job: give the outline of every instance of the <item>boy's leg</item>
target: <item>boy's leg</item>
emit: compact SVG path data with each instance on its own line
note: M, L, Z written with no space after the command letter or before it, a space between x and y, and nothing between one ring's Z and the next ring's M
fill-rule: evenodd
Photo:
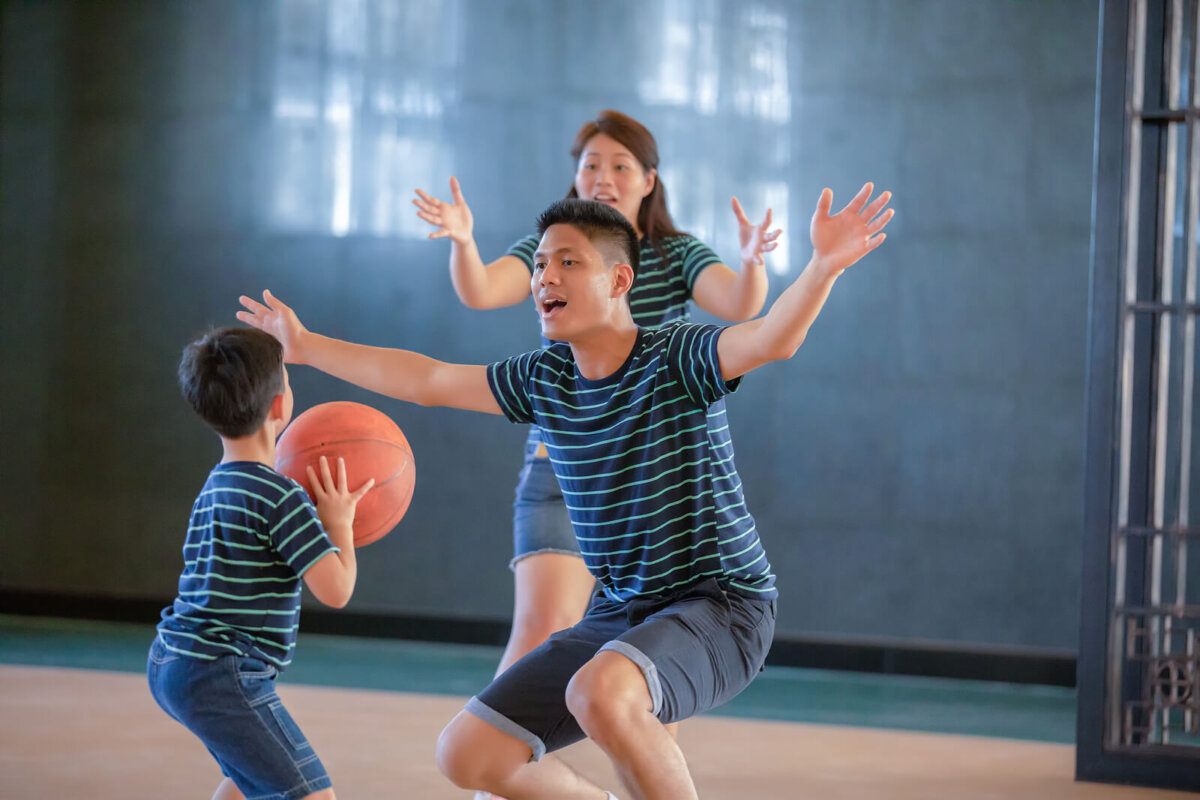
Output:
M273 690L277 670L259 659L226 656L210 662L170 652L157 640L150 651L148 672L152 693L163 709L198 736L217 760L224 774L233 779L218 786L216 798L266 795L285 792L295 799L313 797L332 798L331 781L307 740ZM239 794L229 794L231 788L237 788ZM236 781L236 787L225 785Z

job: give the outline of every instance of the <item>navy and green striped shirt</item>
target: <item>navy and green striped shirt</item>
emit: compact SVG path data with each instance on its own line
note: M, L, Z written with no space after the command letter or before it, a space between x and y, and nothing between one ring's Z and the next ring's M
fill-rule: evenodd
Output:
M630 310L635 324L641 327L657 327L674 321L687 321L689 317L688 302L692 296L696 281L706 268L721 261L719 255L698 239L686 233L659 239L660 254L645 237L640 240L640 258L638 274L629 295ZM506 254L520 258L532 275L534 270L534 256L541 237L530 235L519 240L510 247ZM530 429L527 443L536 444L540 439L539 429L535 426ZM551 342L543 337L542 344L547 347Z
M230 654L260 658L282 669L290 663L298 631L301 597L301 575L325 555L338 550L326 533L306 492L293 480L258 462L218 463L194 503L183 550L184 563L174 604L163 610L158 634L168 650L207 660Z
M487 374L492 392L509 420L539 425L586 562L609 598L620 603L639 596L673 593L713 576L725 588L756 599L775 598L775 580L744 499L725 413L723 395L735 390L740 380L723 381L716 347L723 326L676 323L655 329L642 328L626 363L612 375L594 382L579 375L570 346L562 342L490 365Z
M640 264L637 276L629 296L630 308L635 323L643 327L656 327L672 321L688 319L688 301L692 296L694 285L704 269L721 261L714 251L698 239L685 233L660 239L660 246L664 255L659 254L644 237L640 244ZM532 275L534 266L533 257L541 238L535 235L530 235L513 244L505 254L520 258Z

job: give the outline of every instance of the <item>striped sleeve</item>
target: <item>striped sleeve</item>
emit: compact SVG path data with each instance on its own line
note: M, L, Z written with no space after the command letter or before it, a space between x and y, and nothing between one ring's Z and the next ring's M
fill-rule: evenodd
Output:
M722 263L721 259L710 247L694 237L688 236L681 250L682 273L690 296L693 291L695 284L699 277L706 268L714 264Z
M505 255L513 256L521 260L532 275L534 269L533 258L540 240L536 235L529 235L519 240L509 247Z
M323 528L315 508L303 488L293 480L287 479L288 486L284 488L270 520L269 536L275 548L297 576L301 576L322 557L330 553L339 551Z
M668 345L668 367L684 387L689 399L698 406L707 407L738 388L741 377L726 382L722 376L717 345L720 335L726 330L725 326L685 323L678 323L663 331L670 337Z
M530 388L532 375L542 351L533 351L487 366L487 379L494 396L507 418L514 423L530 423L534 422Z

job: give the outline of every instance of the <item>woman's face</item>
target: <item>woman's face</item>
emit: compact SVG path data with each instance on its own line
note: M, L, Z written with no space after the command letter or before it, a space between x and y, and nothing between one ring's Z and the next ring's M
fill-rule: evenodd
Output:
M637 220L642 199L652 192L657 170L645 171L636 157L624 146L606 134L598 133L587 141L580 157L575 178L575 189L580 198L599 201L609 205L622 213L640 235Z

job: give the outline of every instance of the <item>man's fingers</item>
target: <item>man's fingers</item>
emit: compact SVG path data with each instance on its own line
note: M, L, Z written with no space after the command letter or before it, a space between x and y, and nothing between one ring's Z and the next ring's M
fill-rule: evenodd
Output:
M869 220L875 217L887 204L891 198L891 191L886 191L881 194L862 212L862 216Z
M819 198L816 211L819 216L828 216L831 208L833 195L832 190L827 187L823 189Z
M264 303L273 311L283 311L290 310L288 306L271 293L270 289L265 289L263 293Z
M867 182L847 205L842 212L849 210L853 213L858 213L865 205L873 190L873 183Z
M235 315L238 320L259 329L263 328L263 322L262 318L246 311L238 311Z
M269 310L264 306L248 296L242 295L239 299L240 304L254 314L259 314L267 312ZM237 312L240 314L244 312Z
M894 216L894 209L888 209L868 225L867 229L869 234L873 234L877 233L885 227Z

